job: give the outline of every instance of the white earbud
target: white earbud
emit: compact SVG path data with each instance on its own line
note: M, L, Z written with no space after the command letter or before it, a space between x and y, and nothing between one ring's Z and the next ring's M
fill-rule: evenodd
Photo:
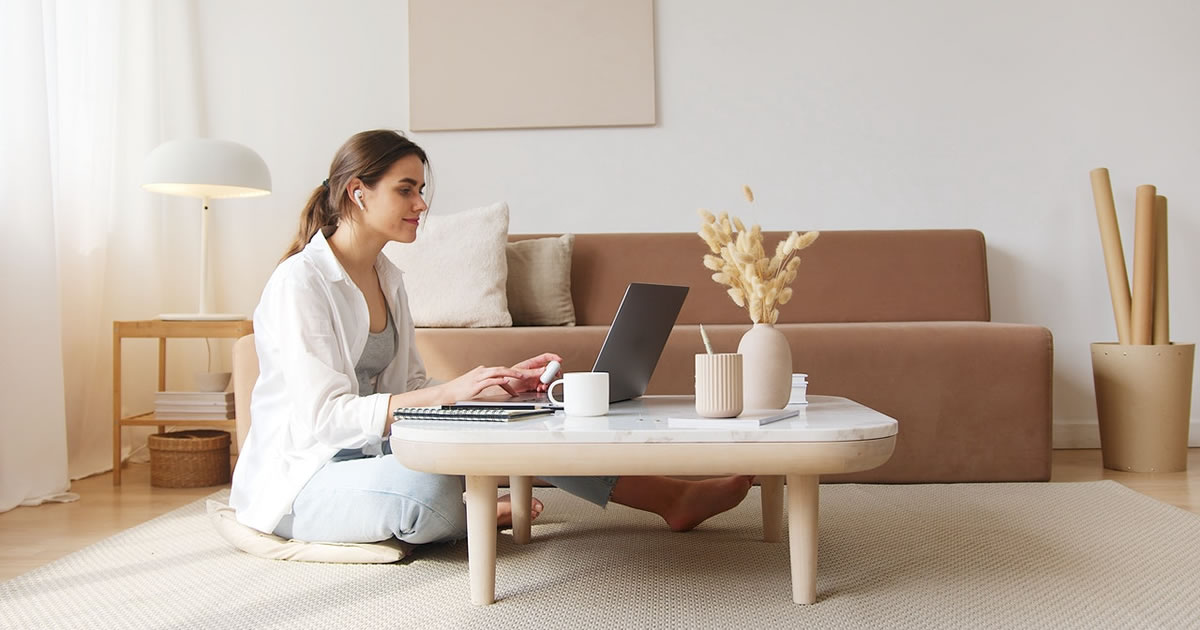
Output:
M361 189L359 189L354 191L354 199L356 203L360 209L365 210L365 207L363 201L363 193Z
M540 378L540 382L544 384L550 384L557 374L561 367L561 363L555 360L551 360L545 368Z

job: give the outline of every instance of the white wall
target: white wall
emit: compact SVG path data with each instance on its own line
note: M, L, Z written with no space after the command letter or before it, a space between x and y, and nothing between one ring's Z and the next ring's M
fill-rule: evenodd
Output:
M1055 412L1059 442L1095 438L1089 342L1116 338L1087 173L1099 165L1111 169L1127 252L1131 258L1134 187L1154 183L1171 201L1172 332L1176 341L1197 341L1200 297L1187 272L1200 268L1197 251L1200 156L1199 4L1185 1L1075 0L972 3L947 0L734 3L715 0L658 0L656 10L659 122L655 127L420 133L413 137L429 151L436 175L435 211L452 212L504 198L512 205L512 232L691 231L698 227L696 208L728 209L770 229L977 228L988 238L994 320L1045 325L1055 334ZM348 3L208 0L197 5L209 135L244 142L261 152L273 171L275 193L268 198L214 204L216 307L248 313L293 232L303 200L323 180L334 151L349 135L362 129L407 127L407 3L397 0ZM196 248L185 224L177 226L180 251ZM741 200L741 184L751 184L759 199L751 209Z

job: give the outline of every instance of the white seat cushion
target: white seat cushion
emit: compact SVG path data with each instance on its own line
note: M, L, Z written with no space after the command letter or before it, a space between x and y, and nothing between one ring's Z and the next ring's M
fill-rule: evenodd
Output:
M237 522L234 508L210 499L206 505L210 520L221 536L238 549L259 557L268 559L334 563L389 563L401 560L411 552L412 546L395 539L376 543L312 543L285 539L276 535L264 533Z

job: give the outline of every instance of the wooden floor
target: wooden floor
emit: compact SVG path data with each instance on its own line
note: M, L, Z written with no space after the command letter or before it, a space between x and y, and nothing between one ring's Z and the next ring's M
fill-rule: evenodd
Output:
M149 485L149 465L125 465L121 487L113 488L110 472L74 482L71 491L81 494L81 500L75 503L16 508L0 515L0 580L9 579L75 551L104 538L210 494L221 488L175 489L156 488ZM1189 471L1180 473L1158 474L1125 473L1103 469L1099 450L1054 450L1051 482L1072 482L1111 479L1159 500L1196 513L1200 513L1200 449L1190 449L1189 454Z

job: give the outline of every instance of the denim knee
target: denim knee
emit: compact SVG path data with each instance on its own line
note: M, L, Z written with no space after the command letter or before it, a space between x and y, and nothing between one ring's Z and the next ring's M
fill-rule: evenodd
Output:
M371 542L393 537L416 544L465 538L466 528L465 507L462 500L463 481L461 477L425 473L404 468L394 457L384 456L331 462L320 470L301 491L294 502L292 517L281 522L278 531L301 540L331 542Z
M398 539L411 544L421 544L463 539L467 532L467 522L465 506L462 499L464 489L462 477L447 475L431 475L426 476L419 488L415 488L409 500L395 507L398 520L393 528L394 534Z

